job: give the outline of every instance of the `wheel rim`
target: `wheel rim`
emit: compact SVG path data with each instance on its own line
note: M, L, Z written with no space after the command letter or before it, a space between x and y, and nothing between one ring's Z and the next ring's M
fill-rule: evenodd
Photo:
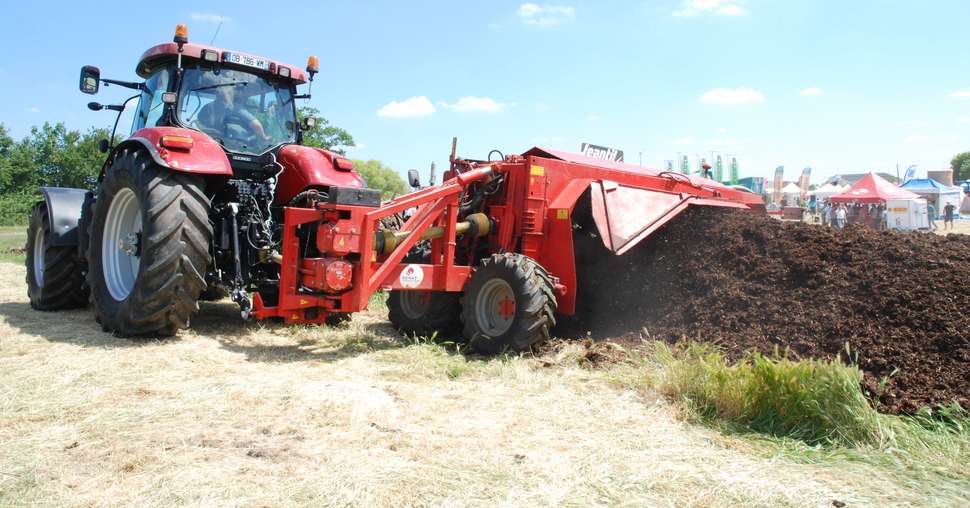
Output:
M475 303L476 318L481 329L485 334L491 337L500 336L510 329L514 321L516 307L515 294L508 282L501 279L492 279L484 284Z
M44 279L45 253L45 235L44 228L40 227L35 232L33 248L33 269L35 281L38 287L43 287Z
M400 305L401 309L406 316L412 319L420 319L426 315L430 302L430 292L424 291L402 291L400 294Z
M137 198L132 190L126 188L119 191L112 200L105 221L102 243L102 261L104 281L111 296L118 301L126 300L134 285L139 271L140 261L139 245L142 231L141 211Z

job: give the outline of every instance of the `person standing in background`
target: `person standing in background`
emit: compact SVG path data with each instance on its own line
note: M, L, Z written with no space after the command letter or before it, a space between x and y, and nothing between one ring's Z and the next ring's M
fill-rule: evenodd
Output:
M944 208L944 230L948 229L952 230L954 225L954 220L956 208L952 203L947 203Z
M927 206L929 222L929 227L931 231L935 231L937 228L935 221L937 212L935 208L932 204L928 202L928 206Z
M846 208L844 204L840 204L836 209L835 216L836 227L840 229L844 229L846 223L847 213Z

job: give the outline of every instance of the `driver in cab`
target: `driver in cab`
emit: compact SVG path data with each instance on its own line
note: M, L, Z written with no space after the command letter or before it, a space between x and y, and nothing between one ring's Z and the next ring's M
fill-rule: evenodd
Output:
M229 124L234 124L246 128L249 132L263 139L269 139L261 122L245 107L243 98L236 92L237 86L227 83L215 88L216 95L215 100L204 106L198 114L197 121L200 127L217 132L226 132Z

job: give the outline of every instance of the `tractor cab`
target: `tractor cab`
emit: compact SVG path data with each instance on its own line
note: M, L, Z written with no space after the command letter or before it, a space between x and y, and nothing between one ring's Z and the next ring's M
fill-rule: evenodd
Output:
M142 128L168 126L188 128L207 134L231 154L258 156L281 146L298 142L300 131L296 116L297 85L307 82L306 75L293 67L263 58L200 45L184 44L181 53L175 42L152 47L142 57L136 71L145 81L132 130L136 132Z

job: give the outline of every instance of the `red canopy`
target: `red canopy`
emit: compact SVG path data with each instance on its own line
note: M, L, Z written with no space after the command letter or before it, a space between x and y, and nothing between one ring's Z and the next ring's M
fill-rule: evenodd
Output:
M899 187L893 184L874 173L870 172L847 190L830 198L831 202L883 203L888 199L917 199L921 197L914 193Z

